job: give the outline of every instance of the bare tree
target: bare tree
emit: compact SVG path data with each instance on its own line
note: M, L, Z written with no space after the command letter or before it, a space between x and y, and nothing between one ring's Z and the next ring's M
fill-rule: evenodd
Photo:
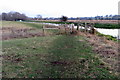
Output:
M7 20L12 21L14 21L14 17L15 18L13 14L16 12L12 12L12 11L6 14L9 16L7 16Z
M7 20L7 13L2 13L2 20Z
M63 16L60 18L61 21L66 22L68 18L69 17Z
M2 20L14 21L21 20L27 20L27 16L24 14L18 13L20 12L11 12L7 13L2 13Z
M36 20L41 20L42 18L43 17L39 14L39 16L38 14L36 18L38 19Z

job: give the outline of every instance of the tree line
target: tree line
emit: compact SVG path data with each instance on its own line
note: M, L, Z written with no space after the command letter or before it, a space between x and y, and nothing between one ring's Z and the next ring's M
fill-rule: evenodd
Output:
M20 12L14 12L12 11L7 13L3 12L4 13L0 14L0 20L12 21L16 21L23 20L21 21L30 20L59 20L63 21L72 20L120 20L120 15L110 15L102 16L88 17L80 17L72 18L74 17L69 18L65 16L63 16L60 18L51 18L53 17L47 18L42 18L42 14L41 16L40 14L33 18L31 18L27 16L24 14L18 13Z
M23 20L22 21L28 20L28 17L24 14L22 14L18 12L9 12L7 13L3 12L0 16L0 20L13 21Z

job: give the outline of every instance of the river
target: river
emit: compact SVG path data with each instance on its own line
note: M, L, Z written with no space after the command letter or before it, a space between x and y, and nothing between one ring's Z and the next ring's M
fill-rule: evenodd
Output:
M117 37L117 39L120 39L120 29L107 29L95 28L97 31L101 33L106 35L110 35L114 37Z

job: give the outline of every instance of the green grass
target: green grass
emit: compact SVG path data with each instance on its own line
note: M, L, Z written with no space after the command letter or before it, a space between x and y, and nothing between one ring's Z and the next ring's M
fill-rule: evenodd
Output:
M43 25L39 23L22 23L25 24L27 26L34 27L35 28L42 29Z
M41 29L43 25L39 23L29 23L23 22L11 21L2 21L2 23L0 23L1 26L2 24L2 27L9 27L22 28L29 28L34 27L32 28L37 28Z
M49 42L50 39L51 41L50 37L44 37L42 38L35 38L23 39L7 41L3 41L3 51L5 56L6 56L5 60L3 60L3 71L7 74L3 74L4 77L26 77L24 76L29 77L31 77L31 75L34 75L34 78L36 74L37 76L41 77L35 73L37 72L33 72L36 70L39 71L39 68L40 70L43 66L43 64L42 64L45 60L44 61L44 56L47 56L46 53L47 46L50 46L46 44ZM16 59L19 59L17 58L22 59L22 61L18 61L17 63ZM43 42L45 43L42 43Z
M110 35L106 35L98 32L95 34L101 37L106 37L107 40L118 41L116 38Z
M26 77L33 78L31 77L42 78L49 78L47 77L54 78L94 78L92 77L101 78L112 78L116 77L112 74L110 74L106 67L102 66L101 64L102 62L98 59L100 58L95 57L95 54L91 51L92 47L91 47L84 41L78 41L80 40L84 40L84 38L80 36L72 36L60 35L58 36L40 37L39 37L24 39L9 40L3 41L3 50L2 50L4 54L3 55L3 77L11 78Z
M99 28L108 29L120 29L120 24L105 24L95 23L95 28Z
M27 26L23 24L23 22L10 21L2 21L2 27L11 27L20 28L24 28L29 27L31 26Z

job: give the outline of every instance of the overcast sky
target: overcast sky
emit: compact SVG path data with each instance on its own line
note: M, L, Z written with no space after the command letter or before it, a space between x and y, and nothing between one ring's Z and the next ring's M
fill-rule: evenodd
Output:
M38 14L40 14L44 17L61 17L63 15L70 17L89 17L93 16L93 17L98 15L100 16L104 16L108 14L108 15L113 14L111 15L118 14L118 3L120 0L0 0L0 13L4 12L15 11L22 13L25 13L27 16L34 17Z

